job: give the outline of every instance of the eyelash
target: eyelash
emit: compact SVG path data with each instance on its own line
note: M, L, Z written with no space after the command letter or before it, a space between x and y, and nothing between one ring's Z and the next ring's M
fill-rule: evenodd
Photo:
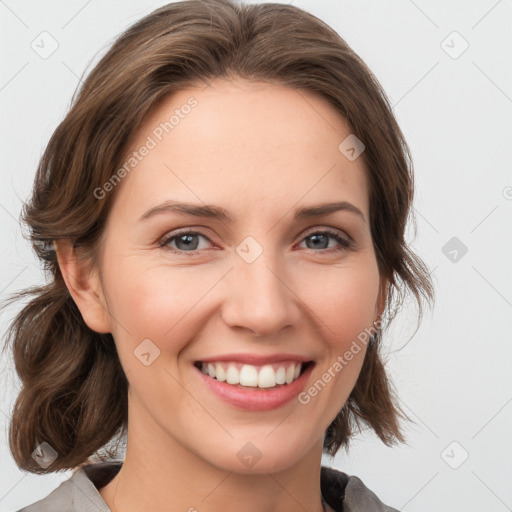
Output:
M351 249L353 245L353 242L343 237L336 231L325 229L324 230L314 231L309 233L302 238L301 242L310 237L321 234L324 235L328 235L338 242L340 246L336 248L324 249L314 250L316 249L309 249L314 252L322 252L326 253L337 252ZM185 230L183 231L175 232L165 236L159 241L159 246L165 250L168 250L174 253L182 254L188 256L194 256L203 250L185 251L177 249L171 249L168 245L171 241L185 235L199 235L205 238L211 243L210 239L207 236L200 232L191 230Z

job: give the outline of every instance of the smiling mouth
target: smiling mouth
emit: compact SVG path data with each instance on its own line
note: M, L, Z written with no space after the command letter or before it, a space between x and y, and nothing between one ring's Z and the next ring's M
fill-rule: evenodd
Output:
M290 384L296 380L303 374L306 369L314 363L313 361L304 362L290 361L260 365L254 365L237 362L219 361L220 362L211 361L209 362L197 361L193 364L197 368L204 374L218 381L227 383L239 388L250 388L273 389Z

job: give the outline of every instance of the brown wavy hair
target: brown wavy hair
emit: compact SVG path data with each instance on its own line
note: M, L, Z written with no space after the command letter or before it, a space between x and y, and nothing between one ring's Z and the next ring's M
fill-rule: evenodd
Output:
M112 449L111 441L123 439L127 431L128 383L119 360L112 335L94 332L86 325L65 284L57 262L53 241L70 240L77 254L89 258L93 265L109 211L116 195L114 191L99 201L92 192L110 179L121 164L130 141L149 112L171 93L219 78L241 78L276 83L322 95L349 123L354 134L366 145L362 157L368 170L371 232L380 274L389 280L386 309L390 321L410 293L419 306L419 322L424 302L433 302L433 286L426 266L409 248L404 237L407 222L412 219L413 179L411 155L382 87L365 64L333 29L312 14L294 6L271 3L247 5L229 0L190 0L169 4L155 10L122 33L76 91L67 115L54 131L38 165L32 195L23 207L22 221L29 229L29 238L49 277L48 284L16 292L8 301L30 297L9 327L4 350L11 342L14 363L22 385L13 409L9 432L10 450L19 468L38 474L72 469L96 459L107 460L114 456L119 445ZM385 370L379 329L369 345L359 377L347 401L325 433L324 452L334 455L341 445L348 449L350 437L365 426L371 428L387 446L404 441L400 420L406 419ZM55 461L44 469L31 455L38 444L46 442L59 454Z

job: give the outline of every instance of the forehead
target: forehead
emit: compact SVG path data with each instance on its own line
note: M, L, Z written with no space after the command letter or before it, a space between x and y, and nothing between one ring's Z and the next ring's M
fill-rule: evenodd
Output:
M337 148L343 140L352 133L349 124L326 99L317 94L276 84L243 80L230 81L217 79L208 86L188 87L165 98L151 113L137 131L126 155L126 163L134 151L138 153L137 160L117 191L122 201L129 199L131 206L149 206L170 198L221 205L236 211L243 207L259 206L272 207L352 199L367 215L368 201L366 170L362 157L350 162Z

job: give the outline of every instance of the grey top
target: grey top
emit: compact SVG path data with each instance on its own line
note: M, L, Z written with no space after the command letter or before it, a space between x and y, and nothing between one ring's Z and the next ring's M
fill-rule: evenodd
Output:
M98 490L105 486L112 480L122 467L122 461L113 461L85 465L76 470L71 477L63 482L46 497L16 512L111 512ZM351 476L334 469L321 466L321 492L323 501L329 505L335 512L400 512L395 509L384 505L372 491L368 489L358 477Z

